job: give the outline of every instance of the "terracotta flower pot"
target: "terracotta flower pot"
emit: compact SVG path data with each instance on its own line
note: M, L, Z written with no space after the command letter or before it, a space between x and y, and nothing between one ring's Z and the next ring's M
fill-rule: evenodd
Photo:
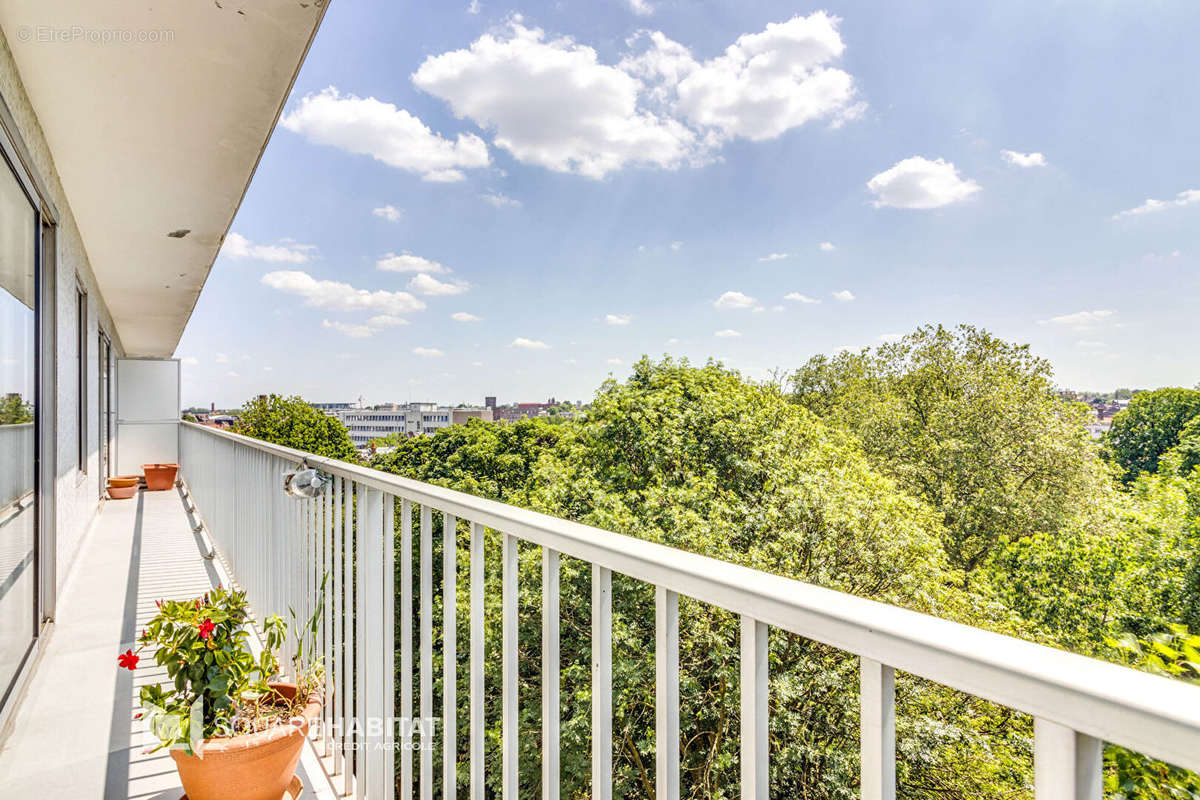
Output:
M320 713L320 702L311 699L301 714L288 722L261 732L228 738L205 739L201 757L187 754L181 750L171 750L187 800L281 800L292 782L309 727ZM295 684L273 683L269 686L290 699L295 696Z
M107 488L107 493L111 499L128 499L133 497L138 491L138 486L136 482L128 485L117 485L110 482Z
M178 464L144 464L143 468L148 491L162 491L171 489L174 485Z

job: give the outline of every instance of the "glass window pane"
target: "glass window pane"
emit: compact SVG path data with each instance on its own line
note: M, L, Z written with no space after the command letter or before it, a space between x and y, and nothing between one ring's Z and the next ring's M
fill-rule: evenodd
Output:
M7 691L36 632L35 609L36 576L34 560L37 507L34 501L35 439L33 426L36 345L34 312L37 220L33 209L7 164L0 158L0 697Z

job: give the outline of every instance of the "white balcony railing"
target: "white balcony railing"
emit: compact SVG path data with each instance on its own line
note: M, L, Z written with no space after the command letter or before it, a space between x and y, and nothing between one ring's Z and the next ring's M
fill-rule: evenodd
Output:
M860 658L862 797L869 800L895 797L894 670L901 670L1034 716L1035 795L1040 798L1100 798L1103 742L1117 744L1192 770L1200 770L1200 689L1190 685L599 529L194 424L180 424L182 474L216 545L259 614L314 608L320 575L328 573L323 632L331 701L326 710L334 768L346 791L373 799L393 796L393 726L368 727L368 719L401 719L401 799L410 800L414 782L409 719L433 717L432 511L442 512L445 571L455 575L457 523L470 526L469 619L470 797L483 799L483 528L502 533L502 796L517 798L517 542L542 547L542 797L558 798L559 714L558 555L588 561L592 570L592 798L612 798L611 575L621 573L656 588L656 742L679 742L678 597L682 594L737 614L741 617L741 797L766 800L768 793L767 638L774 627L854 654ZM443 686L444 797L454 798L457 742L456 580L443 585ZM282 474L302 459L335 477L332 491L315 501L295 501L282 493ZM679 795L678 747L657 747L657 800L676 800ZM419 644L413 648L413 512L419 508ZM432 800L432 739L417 751L420 800ZM400 708L394 706L393 619L400 623ZM398 618L393 578L394 507L400 509ZM418 654L419 692L412 697L413 653Z

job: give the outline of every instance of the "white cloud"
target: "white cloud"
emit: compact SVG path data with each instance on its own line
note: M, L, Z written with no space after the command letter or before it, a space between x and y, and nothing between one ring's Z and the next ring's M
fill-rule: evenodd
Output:
M408 292L396 292L383 290L371 291L357 288L342 282L315 279L304 271L283 270L270 272L262 277L261 282L269 287L304 298L306 306L337 311L368 311L386 314L400 315L425 309L425 303Z
M403 210L392 205L388 204L381 207L373 208L372 213L374 216L382 218L390 222L397 222L403 216Z
M521 201L512 198L498 191L490 191L479 195L482 200L497 208L508 207L519 207L522 205Z
M410 324L406 319L392 315L378 315L370 317L367 321L367 325L375 328L396 327Z
M833 65L845 50L835 17L818 12L767 25L762 31L739 36L719 57L698 61L685 46L656 31L642 31L626 42L632 50L615 64L603 63L594 49L568 36L554 37L539 28L526 27L519 15L511 18L505 31L483 34L468 47L428 57L413 76L415 86L448 102L457 116L470 119L492 134L494 145L510 152L518 161L597 178L632 164L671 169L711 162L714 151L731 138L771 139L813 120L825 119L837 125L862 113L853 76ZM633 9L651 10L646 0L627 0Z
M683 241L673 241L669 245L671 250L676 251L680 250L683 246Z
M228 377L235 378L241 377L239 373L235 371L230 371L226 373Z
M418 119L407 111L373 97L361 98L351 94L342 96L334 86L317 93L305 95L299 104L281 118L280 125L314 143L334 146L352 153L368 155L390 166L419 174L425 180L443 182L465 179L462 169L486 167L490 161L486 143L475 134L460 134L453 141L433 132Z
M878 341L885 344L898 342L904 338L904 334L898 333L884 333L877 337Z
M1097 310L1086 310L1064 315L1056 316L1046 320L1040 320L1039 324L1049 324L1065 326L1077 329L1093 327L1102 323L1116 315L1116 310L1110 309L1099 309Z
M550 349L550 345L538 340L533 340L522 337L518 337L511 342L510 346L519 348L543 350Z
M751 308L758 302L753 298L741 292L733 291L725 291L713 304L716 308L725 310L736 309L746 309Z
M680 342L680 338L673 337L668 339L666 343L670 345L678 344Z
M376 261L376 266L379 270L404 273L444 274L452 271L440 263L410 253L406 251L401 254L388 253Z
M195 366L199 364L199 360L195 357L191 356L187 356L182 358L181 359L181 363L186 366Z
M426 58L413 76L415 86L448 102L456 116L468 118L494 133L493 143L523 162L562 172L573 172L597 179L630 163L676 168L691 159L698 136L679 121L639 108L640 81L620 68L600 63L595 50L568 37L550 38L540 28L527 28L514 16L505 32L484 34L467 48Z
M721 338L736 338L742 335L739 331L731 329L725 329L714 332L714 336Z
M481 321L482 318L467 312L456 312L451 315L451 318L455 321L464 323L477 322Z
M1136 216L1163 211L1173 207L1185 206L1200 202L1200 188L1179 192L1174 200L1168 201L1149 199L1139 206L1119 212L1113 215L1113 220L1132 216Z
M876 196L875 207L889 206L906 209L931 209L962 201L981 190L976 181L961 178L955 165L940 158L932 161L919 156L913 156L899 162L889 169L874 176L867 184L868 189Z
M832 295L838 302L850 302L856 299L852 292L848 290L840 290L832 293Z
M422 295L431 296L452 296L462 294L470 289L470 284L463 281L446 282L440 281L424 272L413 277L410 281L407 288Z
M807 17L795 16L785 22L769 23L761 32L741 35L719 56L708 61L698 62L684 46L655 31L638 37L649 42L647 50L622 62L624 67L651 84L651 95L705 134L715 144L738 136L756 141L771 139L811 121L826 119L836 126L861 114L865 107L858 99L854 77L833 65L846 49L837 29L840 20L819 10Z
M759 262L768 262L786 259L790 256L786 253L771 253L758 259Z
M828 241L823 241L818 246L820 250L826 252L830 252L836 249L836 247L833 243Z
M249 259L270 262L305 263L311 260L315 247L311 245L296 244L288 239L274 245L260 245L235 232L229 232L222 245L221 254L233 259Z
M273 367L271 366L264 366L263 369L264 372L269 372L273 371Z
M414 348L410 351L415 355L426 358L439 357L443 356L444 352L439 349L419 346Z
M1044 166L1048 163L1043 154L1039 152L1025 153L1009 150L1002 150L1001 153L1003 159L1008 163L1024 168Z
M624 326L630 324L632 317L628 314L605 314L604 321L607 325L620 326Z
M610 365L617 366L621 365L622 363L621 359L613 357L615 358L607 358L606 363Z
M473 361L475 362L471 362L471 366L476 367L483 367L484 363L480 361Z
M478 0L471 0L467 8L467 13L475 15L479 14L481 10L481 6Z
M350 338L361 339L369 338L374 334L375 330L370 326L363 324L354 324L337 321L332 321L325 319L322 323L323 328L334 330Z
M220 364L224 364L229 363L229 357L224 353L217 353L214 359L215 363Z
M797 292L793 292L784 296L783 299L804 304L818 304L822 301Z
M645 0L626 0L626 2L632 12L637 15L644 16L652 14L655 9Z

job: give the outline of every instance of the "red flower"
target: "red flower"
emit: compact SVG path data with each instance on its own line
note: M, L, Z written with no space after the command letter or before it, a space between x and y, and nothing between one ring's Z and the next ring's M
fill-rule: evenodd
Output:
M200 638L204 639L208 639L211 635L216 626L211 620L210 618L206 618L203 622L198 625Z
M160 610L162 607L162 601L160 600L156 600L156 605Z
M124 653L119 655L118 661L119 667L128 669L132 671L136 669L140 657L132 652L132 650L128 650Z

